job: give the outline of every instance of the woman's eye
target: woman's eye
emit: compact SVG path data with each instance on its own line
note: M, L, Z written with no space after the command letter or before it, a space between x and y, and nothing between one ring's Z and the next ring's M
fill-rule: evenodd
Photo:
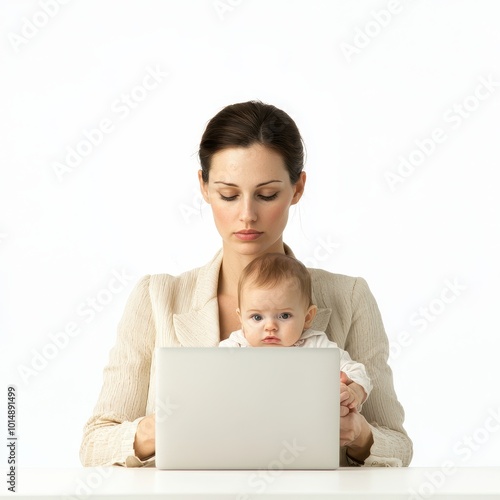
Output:
M269 196L261 194L257 195L260 200L267 201L271 201L275 199L278 195L278 193L275 193ZM221 193L219 193L221 199L225 201L233 201L238 197L237 195L227 196L226 196Z
M262 320L262 316L257 314L255 315L254 316L253 314L252 319L256 321L260 321Z
M265 201L269 201L273 200L277 197L278 193L274 193L274 194L267 196L263 195L259 195L259 198Z
M291 314L289 313L283 313L279 315L279 319L285 319L285 320L290 318L291 316Z
M222 200L227 201L232 201L236 199L236 195L230 196L225 196L220 193L219 193Z

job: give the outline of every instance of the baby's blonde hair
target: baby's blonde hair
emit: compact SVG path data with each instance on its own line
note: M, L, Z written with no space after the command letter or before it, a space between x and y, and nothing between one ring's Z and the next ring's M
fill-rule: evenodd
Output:
M264 288L268 289L290 280L295 281L299 290L308 306L312 305L312 286L310 274L305 266L299 261L293 257L280 253L267 253L256 258L247 265L243 270L240 276L238 286L238 307L240 307L241 296L244 286L249 284L258 288Z

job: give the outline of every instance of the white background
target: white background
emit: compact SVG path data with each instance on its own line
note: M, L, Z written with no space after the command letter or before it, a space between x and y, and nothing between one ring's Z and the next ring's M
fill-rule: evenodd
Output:
M500 5L495 1L411 1L243 0L222 12L212 0L69 1L44 15L41 1L1 1L0 6L0 106L0 267L2 415L6 415L6 385L18 386L18 455L22 466L79 466L78 453L84 425L97 400L108 355L127 298L135 282L144 274L163 272L175 274L204 264L221 245L208 208L200 199L197 184L197 148L207 121L226 104L258 98L286 110L298 124L307 147L307 193L293 212L284 239L307 265L365 278L377 299L392 346L391 361L398 395L406 411L406 427L414 443L414 466L440 466L445 460L459 466L499 465L500 432L498 292L499 264L498 189L500 109ZM55 163L65 163L69 148L79 147L88 154L72 170L56 176ZM412 155L418 165L391 189L386 176ZM99 144L84 149L85 132L97 128L104 118L112 125ZM431 154L418 153L416 141L429 141L435 129L441 129L441 143L428 146ZM164 74L153 90L138 88L150 69ZM114 272L124 276L120 291L106 291ZM87 302L94 297L103 302L91 316ZM69 322L77 325L73 338L62 333ZM125 93L136 97L131 106L122 103ZM464 106L467 117L458 116L457 105ZM493 82L489 92L480 82Z

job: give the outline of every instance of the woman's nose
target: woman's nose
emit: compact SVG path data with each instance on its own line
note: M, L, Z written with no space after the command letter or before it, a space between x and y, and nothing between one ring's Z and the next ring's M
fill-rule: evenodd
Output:
M257 220L257 217L255 208L253 202L249 200L250 201L243 201L242 204L240 215L240 220L245 223L254 222Z

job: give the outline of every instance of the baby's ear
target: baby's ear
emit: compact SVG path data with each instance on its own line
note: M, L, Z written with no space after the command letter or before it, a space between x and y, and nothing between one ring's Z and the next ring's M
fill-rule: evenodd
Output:
M315 316L317 312L317 306L315 305L311 305L308 309L308 310L305 316L304 324L304 328L306 329L310 328Z

